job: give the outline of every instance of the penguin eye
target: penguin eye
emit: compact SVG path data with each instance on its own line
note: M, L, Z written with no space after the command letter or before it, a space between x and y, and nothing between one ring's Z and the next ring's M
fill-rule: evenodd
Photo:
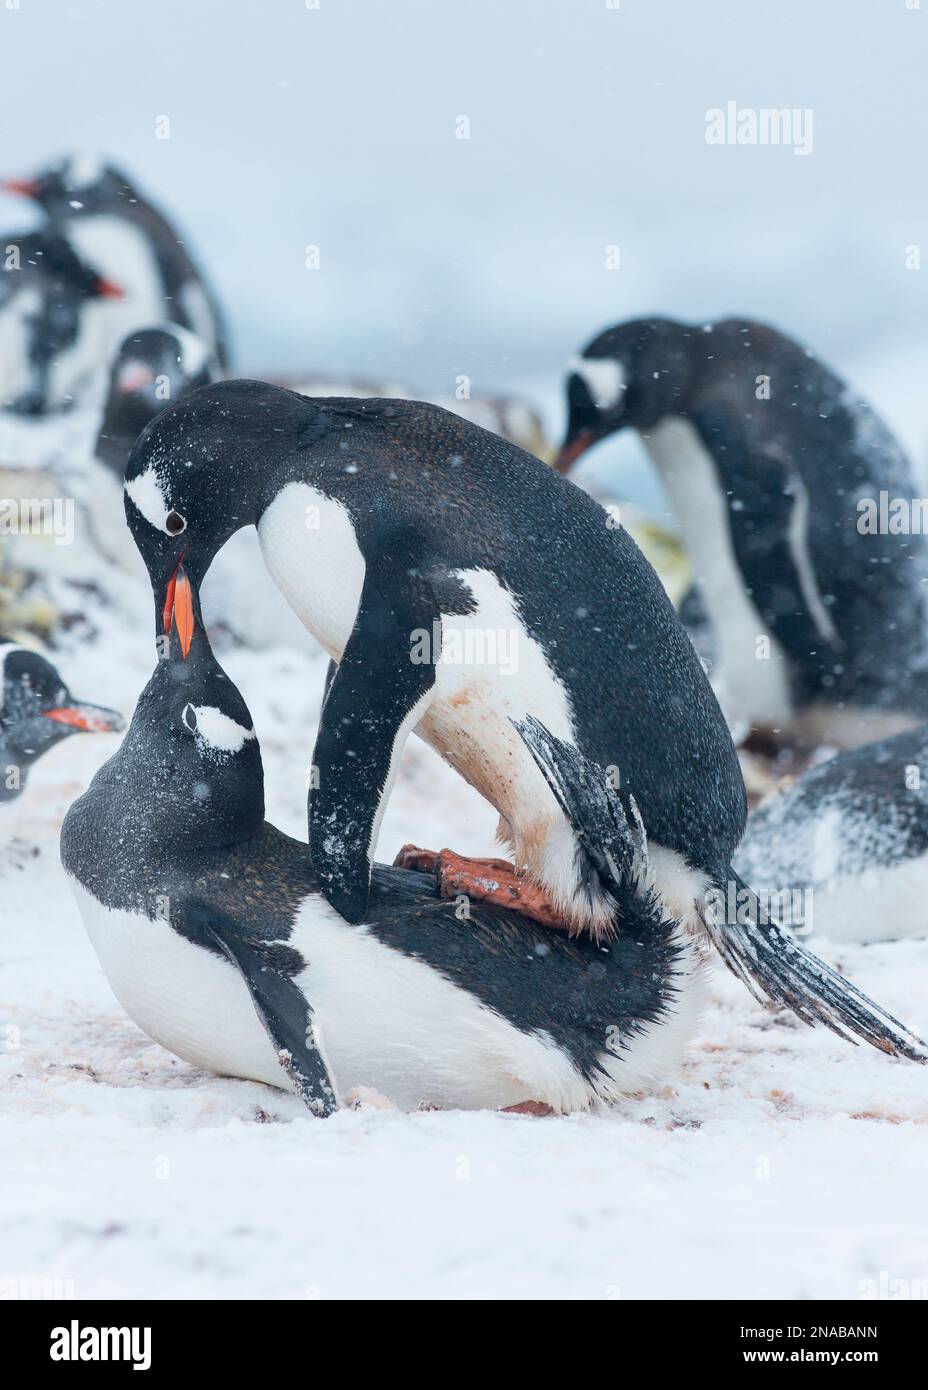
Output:
M197 731L197 716L196 711L192 705L187 703L182 712L182 719L187 728L194 733Z
M186 528L187 523L185 518L176 511L172 510L167 514L165 521L165 527L169 534L175 536L183 532Z

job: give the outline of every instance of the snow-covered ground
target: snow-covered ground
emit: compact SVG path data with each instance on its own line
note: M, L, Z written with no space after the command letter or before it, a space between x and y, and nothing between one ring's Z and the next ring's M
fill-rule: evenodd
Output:
M83 1297L447 1298L856 1297L880 1281L927 1279L928 1075L764 1011L719 967L713 976L707 1009L680 1076L657 1097L630 1099L611 1112L551 1120L486 1113L401 1113L374 1095L323 1123L309 1117L295 1098L259 1085L202 1074L150 1042L117 1006L95 958L57 861L57 839L62 813L117 744L112 735L70 739L38 765L20 808L17 836L0 854L0 1290L56 1289ZM303 833L305 768L313 741L325 663L298 628L293 643L277 641L261 650L227 643L219 655L251 705L265 758L269 818L293 834ZM91 604L94 638L75 628L55 655L74 692L130 712L153 662L150 601L144 582L119 582L120 608ZM495 814L422 744L412 740L381 832L380 857L388 860L403 841L492 851ZM843 949L818 941L818 948L872 995L924 1034L928 1031L928 941ZM249 583L256 612L284 607L257 567ZM203 595L220 613L230 600L219 572ZM247 570L248 540L235 563Z

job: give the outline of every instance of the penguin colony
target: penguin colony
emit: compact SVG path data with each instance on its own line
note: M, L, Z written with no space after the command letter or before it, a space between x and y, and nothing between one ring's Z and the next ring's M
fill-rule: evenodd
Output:
M228 343L217 298L166 218L111 164L75 156L3 187L32 201L44 220L39 231L11 239L18 253L0 281L0 405L19 416L42 417L98 391L101 423L77 491L98 546L125 568L144 561L155 604L155 665L122 742L65 817L60 856L102 967L126 1012L156 1041L199 1067L296 1091L314 1115L328 1116L356 1086L374 1087L407 1109L425 1105L564 1113L654 1086L671 1075L699 1018L706 961L715 952L758 1000L909 1061L928 1061L925 1043L812 953L767 904L779 886L813 890L825 907L815 930L851 941L923 932L928 812L911 770L921 764L928 711L928 541L858 526L860 498L916 495L911 465L883 422L830 369L776 330L744 320L692 326L665 319L629 321L596 336L567 367L567 430L553 469L517 445L502 406L487 412L495 433L436 404L396 397L307 395L265 382L228 379ZM254 559L331 661L315 748L304 843L266 822L261 754L248 705L213 654L199 590L221 549L244 527L256 532ZM421 737L496 808L511 861L406 846L392 867L376 862L377 832L409 734ZM679 616L632 537L566 475L602 439L627 427L638 432L669 494L695 577ZM0 802L13 802L34 759L72 731L119 731L118 714L74 701L46 659L11 642L1 646L0 762L17 770ZM796 764L825 747L846 749L800 777L750 816L732 726ZM510 640L473 658L487 632ZM687 627L711 654L711 683Z

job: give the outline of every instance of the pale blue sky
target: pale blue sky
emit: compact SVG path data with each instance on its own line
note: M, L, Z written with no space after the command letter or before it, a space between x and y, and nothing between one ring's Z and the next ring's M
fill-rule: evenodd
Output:
M556 379L564 359L599 327L632 314L655 311L702 318L738 313L761 316L808 340L839 365L924 337L927 275L903 269L904 246L928 240L926 192L928 9L907 10L905 0L623 0L617 10L598 0L326 0L314 11L299 0L164 0L145 5L114 0L0 0L3 162L15 174L74 146L109 151L177 218L218 284L230 313L238 362L242 370L324 368L406 380L424 389L446 388L459 370L471 373L475 390ZM743 105L813 108L814 149L806 159L785 148L715 148L705 143L705 110L733 99ZM3 198L0 214L12 228L22 221L22 207ZM321 246L321 270L303 268L305 244ZM171 140L154 140L155 117L171 118ZM621 270L604 269L608 244L621 247ZM455 117L470 117L471 140L455 140Z

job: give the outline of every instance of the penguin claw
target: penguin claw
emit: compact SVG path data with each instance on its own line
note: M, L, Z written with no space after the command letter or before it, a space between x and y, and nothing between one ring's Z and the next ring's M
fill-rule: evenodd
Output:
M500 1113L507 1114L521 1114L542 1117L554 1116L555 1112L551 1106L544 1102L529 1100L517 1104L501 1108Z
M436 873L440 853L408 843L401 847L393 861L393 867L424 873Z
M527 916L543 926L568 930L568 924L546 896L542 888L530 878L520 876L513 865L507 861L493 858L471 858L459 855L448 849L443 849L436 858L440 895L449 899L463 894L474 901L487 902Z

